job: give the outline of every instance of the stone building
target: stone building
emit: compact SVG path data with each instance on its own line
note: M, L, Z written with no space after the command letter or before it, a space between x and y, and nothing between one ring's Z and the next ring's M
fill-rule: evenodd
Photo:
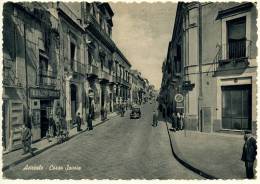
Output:
M60 106L64 115L65 115L68 127L72 128L76 114L79 113L84 122L89 112L90 103L94 106L95 112L95 118L105 118L106 113L115 112L115 104L130 99L130 94L129 73L131 65L130 63L112 40L112 29L113 25L112 18L114 14L108 3L89 3L85 2L79 3L68 3L58 2L40 3L35 2L31 3L5 3L3 12L4 18L3 36L4 40L3 53L3 134L4 150L11 150L21 147L21 126L25 123L31 126L34 142L46 136L49 121L52 116L57 121L55 114L56 109Z
M132 85L131 90L132 97L132 102L136 104L140 104L144 102L145 94L146 94L145 91L146 83L142 76L140 72L136 70L131 70ZM149 83L148 79L147 82Z
M54 105L56 101L60 100L61 83L60 82L61 72L57 69L60 67L59 44L58 20L51 16L44 4L34 3L5 3L3 11L4 18L3 21L3 105L3 140L4 150L18 149L21 145L21 126L25 123L31 127L33 135L33 142L45 136L48 128L47 122L48 118L52 116Z
M197 130L206 132L227 131L229 132L249 130L255 133L256 127L256 70L257 66L256 59L257 52L256 43L257 38L256 17L257 12L255 3L194 3L178 3L172 38L170 42L166 60L163 66L164 77L162 81L161 92L161 98L167 98L168 103L161 104L171 112L181 111L185 113L185 121L187 129ZM181 93L184 97L184 101L181 105L175 102L174 97L177 93Z

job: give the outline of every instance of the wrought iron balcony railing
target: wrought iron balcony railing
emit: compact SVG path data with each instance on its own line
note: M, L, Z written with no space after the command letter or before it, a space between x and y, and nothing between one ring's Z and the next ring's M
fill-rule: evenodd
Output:
M218 49L214 59L213 60L213 71L215 76L217 71L218 72L223 71L228 69L228 67L232 67L236 66L241 68L241 69L246 67L249 63L248 59L251 59L251 55L252 41L248 40L241 40L237 41L231 40L233 41L230 41L226 44L221 45L217 45ZM212 68L211 66L208 71L209 73L212 69ZM235 65L238 64L239 62L239 65Z
M97 66L93 65L88 65L88 73L91 77L92 76L98 77L99 75L99 70Z
M84 75L86 70L85 67L85 65L77 61L73 60L71 60L72 71L76 72L77 73L83 74Z
M48 71L39 70L37 71L38 75L37 74L38 78L38 82L39 86L46 86L53 87L57 86L57 74L56 72Z
M252 41L248 40L229 40L227 44L225 44L221 45L221 52L218 54L221 54L219 58L219 62L220 66L222 64L228 63L231 61L243 61L243 60L251 58L251 53Z
M101 70L100 73L100 79L102 79L108 81L110 80L110 76L109 72L107 72L103 70Z
M97 37L103 42L111 49L114 49L115 48L115 44L111 38L106 32L100 25L97 21L95 17L93 15L89 14L87 14L85 18L85 24L88 25L86 28L93 32L95 33L93 34L97 34Z

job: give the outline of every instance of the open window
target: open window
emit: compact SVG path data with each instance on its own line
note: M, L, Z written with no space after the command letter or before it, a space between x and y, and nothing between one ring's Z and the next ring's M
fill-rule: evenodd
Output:
M243 17L231 20L227 22L227 53L228 59L234 59L246 57L246 18L245 16Z

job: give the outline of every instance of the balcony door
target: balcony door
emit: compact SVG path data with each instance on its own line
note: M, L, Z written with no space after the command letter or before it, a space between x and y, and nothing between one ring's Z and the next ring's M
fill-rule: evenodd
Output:
M252 113L251 106L251 85L242 85L238 86L228 86L222 87L222 128L224 129L245 130L250 130L251 128L251 111Z
M229 59L234 59L246 57L246 17L242 17L240 18L234 19L227 22L227 33L228 38L227 53L229 57Z

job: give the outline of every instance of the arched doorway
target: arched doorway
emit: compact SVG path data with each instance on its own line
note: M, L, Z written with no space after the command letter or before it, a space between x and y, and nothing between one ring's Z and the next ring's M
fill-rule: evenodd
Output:
M71 98L71 114L72 120L75 119L76 114L77 110L77 86L75 84L71 84L70 86Z

